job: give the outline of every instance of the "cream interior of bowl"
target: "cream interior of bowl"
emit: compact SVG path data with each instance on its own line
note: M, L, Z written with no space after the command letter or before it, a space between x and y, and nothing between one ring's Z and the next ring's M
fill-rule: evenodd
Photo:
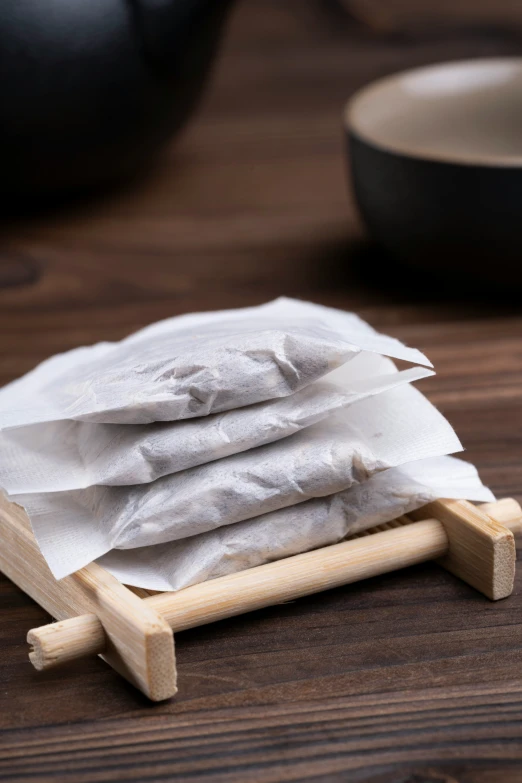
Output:
M346 124L361 138L380 147L411 156L456 162L479 163L487 165L522 165L522 57L466 61L428 67L398 74L381 80L361 90L349 101L346 111Z

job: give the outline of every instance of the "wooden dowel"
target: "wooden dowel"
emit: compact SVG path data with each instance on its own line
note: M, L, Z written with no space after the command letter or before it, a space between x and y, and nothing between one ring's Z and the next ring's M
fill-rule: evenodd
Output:
M168 623L175 632L187 629L361 580L441 556L447 551L448 541L443 526L435 519L400 526L366 537L337 544L194 585L174 593L161 593L146 600Z
M172 629L176 632L353 582L443 556L448 552L448 539L443 525L436 518L394 527L368 535L191 586L177 592L160 593L142 600L165 619ZM83 656L103 653L105 645L105 632L96 615L89 614L30 630L27 641L32 645L31 660L38 669L43 670ZM517 501L507 499L481 507L483 511L509 528L517 530L521 527L522 511Z
M176 592L159 593L142 600L167 621L174 632L180 631L357 581L441 556L447 551L448 541L443 526L436 520L424 520L305 553L191 586ZM37 669L45 670L80 657L103 653L105 646L105 633L102 625L94 613L32 629L26 639L33 647L29 657Z
M423 520L361 538L326 547L191 586L177 592L160 593L142 600L167 621L171 628L176 632L346 584L439 557L447 551L448 541L443 526L436 520ZM31 660L40 671L83 656L103 653L105 646L105 632L96 615L90 614L31 630L27 638L33 648L30 654Z
M105 652L107 640L105 632L101 622L95 614L86 614L36 628L29 631L27 635L27 641L31 646L29 658L35 668L40 671L55 667L85 656L101 654Z

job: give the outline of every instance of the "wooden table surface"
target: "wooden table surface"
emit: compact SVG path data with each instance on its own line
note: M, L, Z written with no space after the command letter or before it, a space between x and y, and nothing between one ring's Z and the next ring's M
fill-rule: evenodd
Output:
M16 377L50 354L93 341L118 338L151 321L182 312L257 304L284 293L356 311L380 328L428 352L439 374L420 385L453 423L487 484L500 496L522 497L522 311L515 297L511 304L454 292L451 280L437 283L418 271L400 271L368 243L346 190L340 117L343 103L358 85L405 66L458 57L515 53L521 49L511 28L430 29L384 38L335 14L334 3L293 0L244 0L233 15L210 89L190 128L146 180L104 198L40 216L6 220L1 228L0 277L13 285L0 288L1 382ZM522 567L512 597L494 605L431 563L177 635L180 692L174 700L153 706L97 658L41 675L29 665L25 637L28 629L49 621L44 611L0 576L0 779L8 781L237 781L365 781L489 783L522 780Z

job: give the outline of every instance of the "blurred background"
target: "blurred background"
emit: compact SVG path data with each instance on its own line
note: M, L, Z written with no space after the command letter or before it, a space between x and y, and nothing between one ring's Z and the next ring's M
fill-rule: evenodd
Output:
M96 339L117 339L145 323L180 312L255 304L285 293L355 310L384 330L398 324L404 338L407 324L517 310L519 303L482 301L425 284L415 271L399 270L368 241L346 180L342 111L346 101L358 88L376 78L405 68L446 60L483 56L518 55L522 48L522 6L513 0L258 0L243 0L231 5L212 71L196 110L180 133L129 177L89 192L31 193L30 188L5 202L1 230L0 259L0 316L5 345L0 381L4 382L24 372L46 355ZM98 55L85 31L77 52ZM195 16L191 30L198 37L202 17ZM181 75L191 75L191 60L184 62ZM47 119L44 103L39 109L38 124ZM27 114L25 133L35 131ZM114 70L119 67L116 53L111 53ZM3 57L4 68L15 62ZM65 70L58 61L56 75Z

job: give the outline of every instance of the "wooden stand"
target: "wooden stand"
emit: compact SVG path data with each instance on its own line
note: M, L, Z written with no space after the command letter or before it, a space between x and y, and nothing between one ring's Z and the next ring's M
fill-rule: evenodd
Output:
M58 582L54 579L35 541L28 520L22 508L0 498L0 570L60 622L29 631L30 658L36 669L43 670L83 656L98 654L155 702L176 694L176 673L173 632L179 631L433 559L493 600L509 596L512 592L515 569L515 549L513 533L522 529L522 510L516 501L509 499L476 507L465 501L439 500L413 514L351 537L344 542L243 571L173 592L150 594L146 591L129 589L95 563Z

